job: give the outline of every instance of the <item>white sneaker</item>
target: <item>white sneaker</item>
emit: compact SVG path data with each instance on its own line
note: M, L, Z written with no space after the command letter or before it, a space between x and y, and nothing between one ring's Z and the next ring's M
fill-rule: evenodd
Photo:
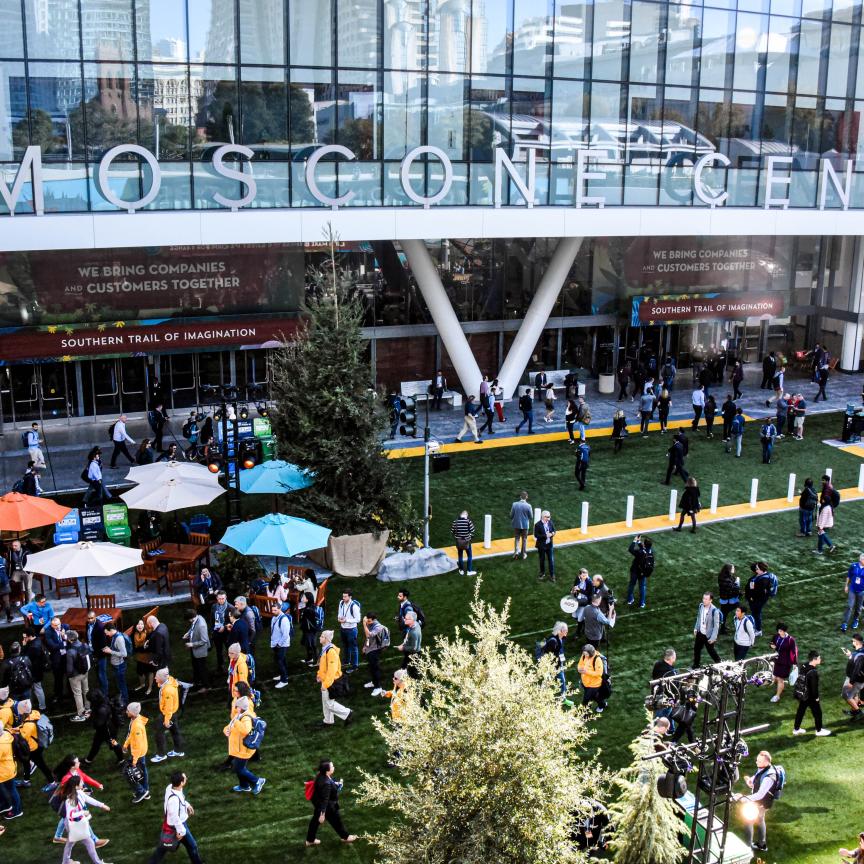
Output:
M287 686L289 682L281 682L281 681L275 685L275 689L281 689Z
M168 757L165 755L160 755L158 754L149 759L152 764L160 763L167 760Z
M276 682L282 681L281 680L281 676L279 676L277 675L271 679L271 681Z
M384 691L382 688L377 688L373 689L371 694L373 697L377 697L383 695Z
M831 730L823 728L815 732L816 737L824 737L829 736L832 734Z
M467 570L467 576L472 576L477 575L477 571L473 570L469 570L468 572Z
M185 756L185 751L176 751L170 750L167 755L170 758L179 758Z
M370 681L364 684L364 688L369 689L373 688L374 687L374 683Z
M771 701L774 702L778 702L780 701L780 697L775 693L771 698Z
M806 734L806 729L805 731L803 728L793 729L792 734L797 736L798 735Z

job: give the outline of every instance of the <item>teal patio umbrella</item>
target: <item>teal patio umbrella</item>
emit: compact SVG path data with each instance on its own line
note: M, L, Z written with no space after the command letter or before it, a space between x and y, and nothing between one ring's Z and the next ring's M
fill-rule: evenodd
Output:
M244 555L261 556L271 556L277 558L289 558L300 553L326 547L332 530L303 519L277 513L273 513L256 519L230 526L220 542Z
M242 471L240 475L240 487L243 492L251 494L279 494L297 491L311 486L314 482L314 477L294 464L281 460L269 460L261 463L250 469Z

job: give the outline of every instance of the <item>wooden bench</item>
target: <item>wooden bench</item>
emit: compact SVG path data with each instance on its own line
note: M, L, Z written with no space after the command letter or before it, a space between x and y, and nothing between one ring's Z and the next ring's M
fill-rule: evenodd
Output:
M556 391L563 391L565 378L572 373L570 369L563 369L561 370L545 370L547 380L547 384L551 384ZM527 384L522 386L528 386L534 390L535 386L535 377L541 370L535 370L527 372ZM586 386L585 381L579 380L577 396L585 396L586 392ZM536 400L537 393L533 394Z
M431 398L429 391L432 382L430 378L426 380L412 381L404 381L400 383L400 395L404 400L413 396L418 402ZM450 390L445 390L442 397L442 401L447 401L451 402L453 407L458 407L462 405L462 397L460 393Z
M262 619L271 619L277 616L281 612L276 598L265 595L257 594L250 594L248 598L250 604L256 607L261 615Z

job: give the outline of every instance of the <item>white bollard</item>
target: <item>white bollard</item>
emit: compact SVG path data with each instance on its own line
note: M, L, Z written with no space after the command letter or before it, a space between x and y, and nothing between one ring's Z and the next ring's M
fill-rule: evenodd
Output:
M588 522L589 506L589 502L582 502L581 509L581 519L580 530L582 534L588 534Z
M535 524L541 520L541 508L535 506L534 511L534 522Z
M864 464L862 464L859 469L858 491L864 492Z
M676 517L677 505L677 493L673 488L670 492L669 513L669 521L674 522Z
M826 468L825 471L825 475L830 479L828 480L833 480L833 469L831 468Z
M716 484L712 484L711 494L710 509L710 513L714 514L717 512L719 493L719 484L714 483Z
M627 527L632 527L634 512L635 495L628 495L627 500L625 522Z
M757 504L758 490L758 478L753 478L751 482L751 486L750 503L751 508L755 508Z
M789 478L787 490L787 501L792 502L795 496L796 478L796 473L790 473Z
M491 514L486 514L484 517L484 532L483 547L490 550L492 541L492 518Z

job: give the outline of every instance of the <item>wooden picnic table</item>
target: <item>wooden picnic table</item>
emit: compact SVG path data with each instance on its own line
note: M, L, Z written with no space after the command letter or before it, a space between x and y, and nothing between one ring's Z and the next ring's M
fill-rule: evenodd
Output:
M200 573L202 559L209 558L209 546L193 544L163 543L154 551L159 553L155 554L149 552L143 553L143 560L158 563L166 563L176 562L193 565Z
M67 609L60 618L62 623L68 625L69 629L75 630L82 638L86 632L88 609L79 607ZM122 611L118 608L93 609L97 616L104 615L109 615L117 628L122 630Z

